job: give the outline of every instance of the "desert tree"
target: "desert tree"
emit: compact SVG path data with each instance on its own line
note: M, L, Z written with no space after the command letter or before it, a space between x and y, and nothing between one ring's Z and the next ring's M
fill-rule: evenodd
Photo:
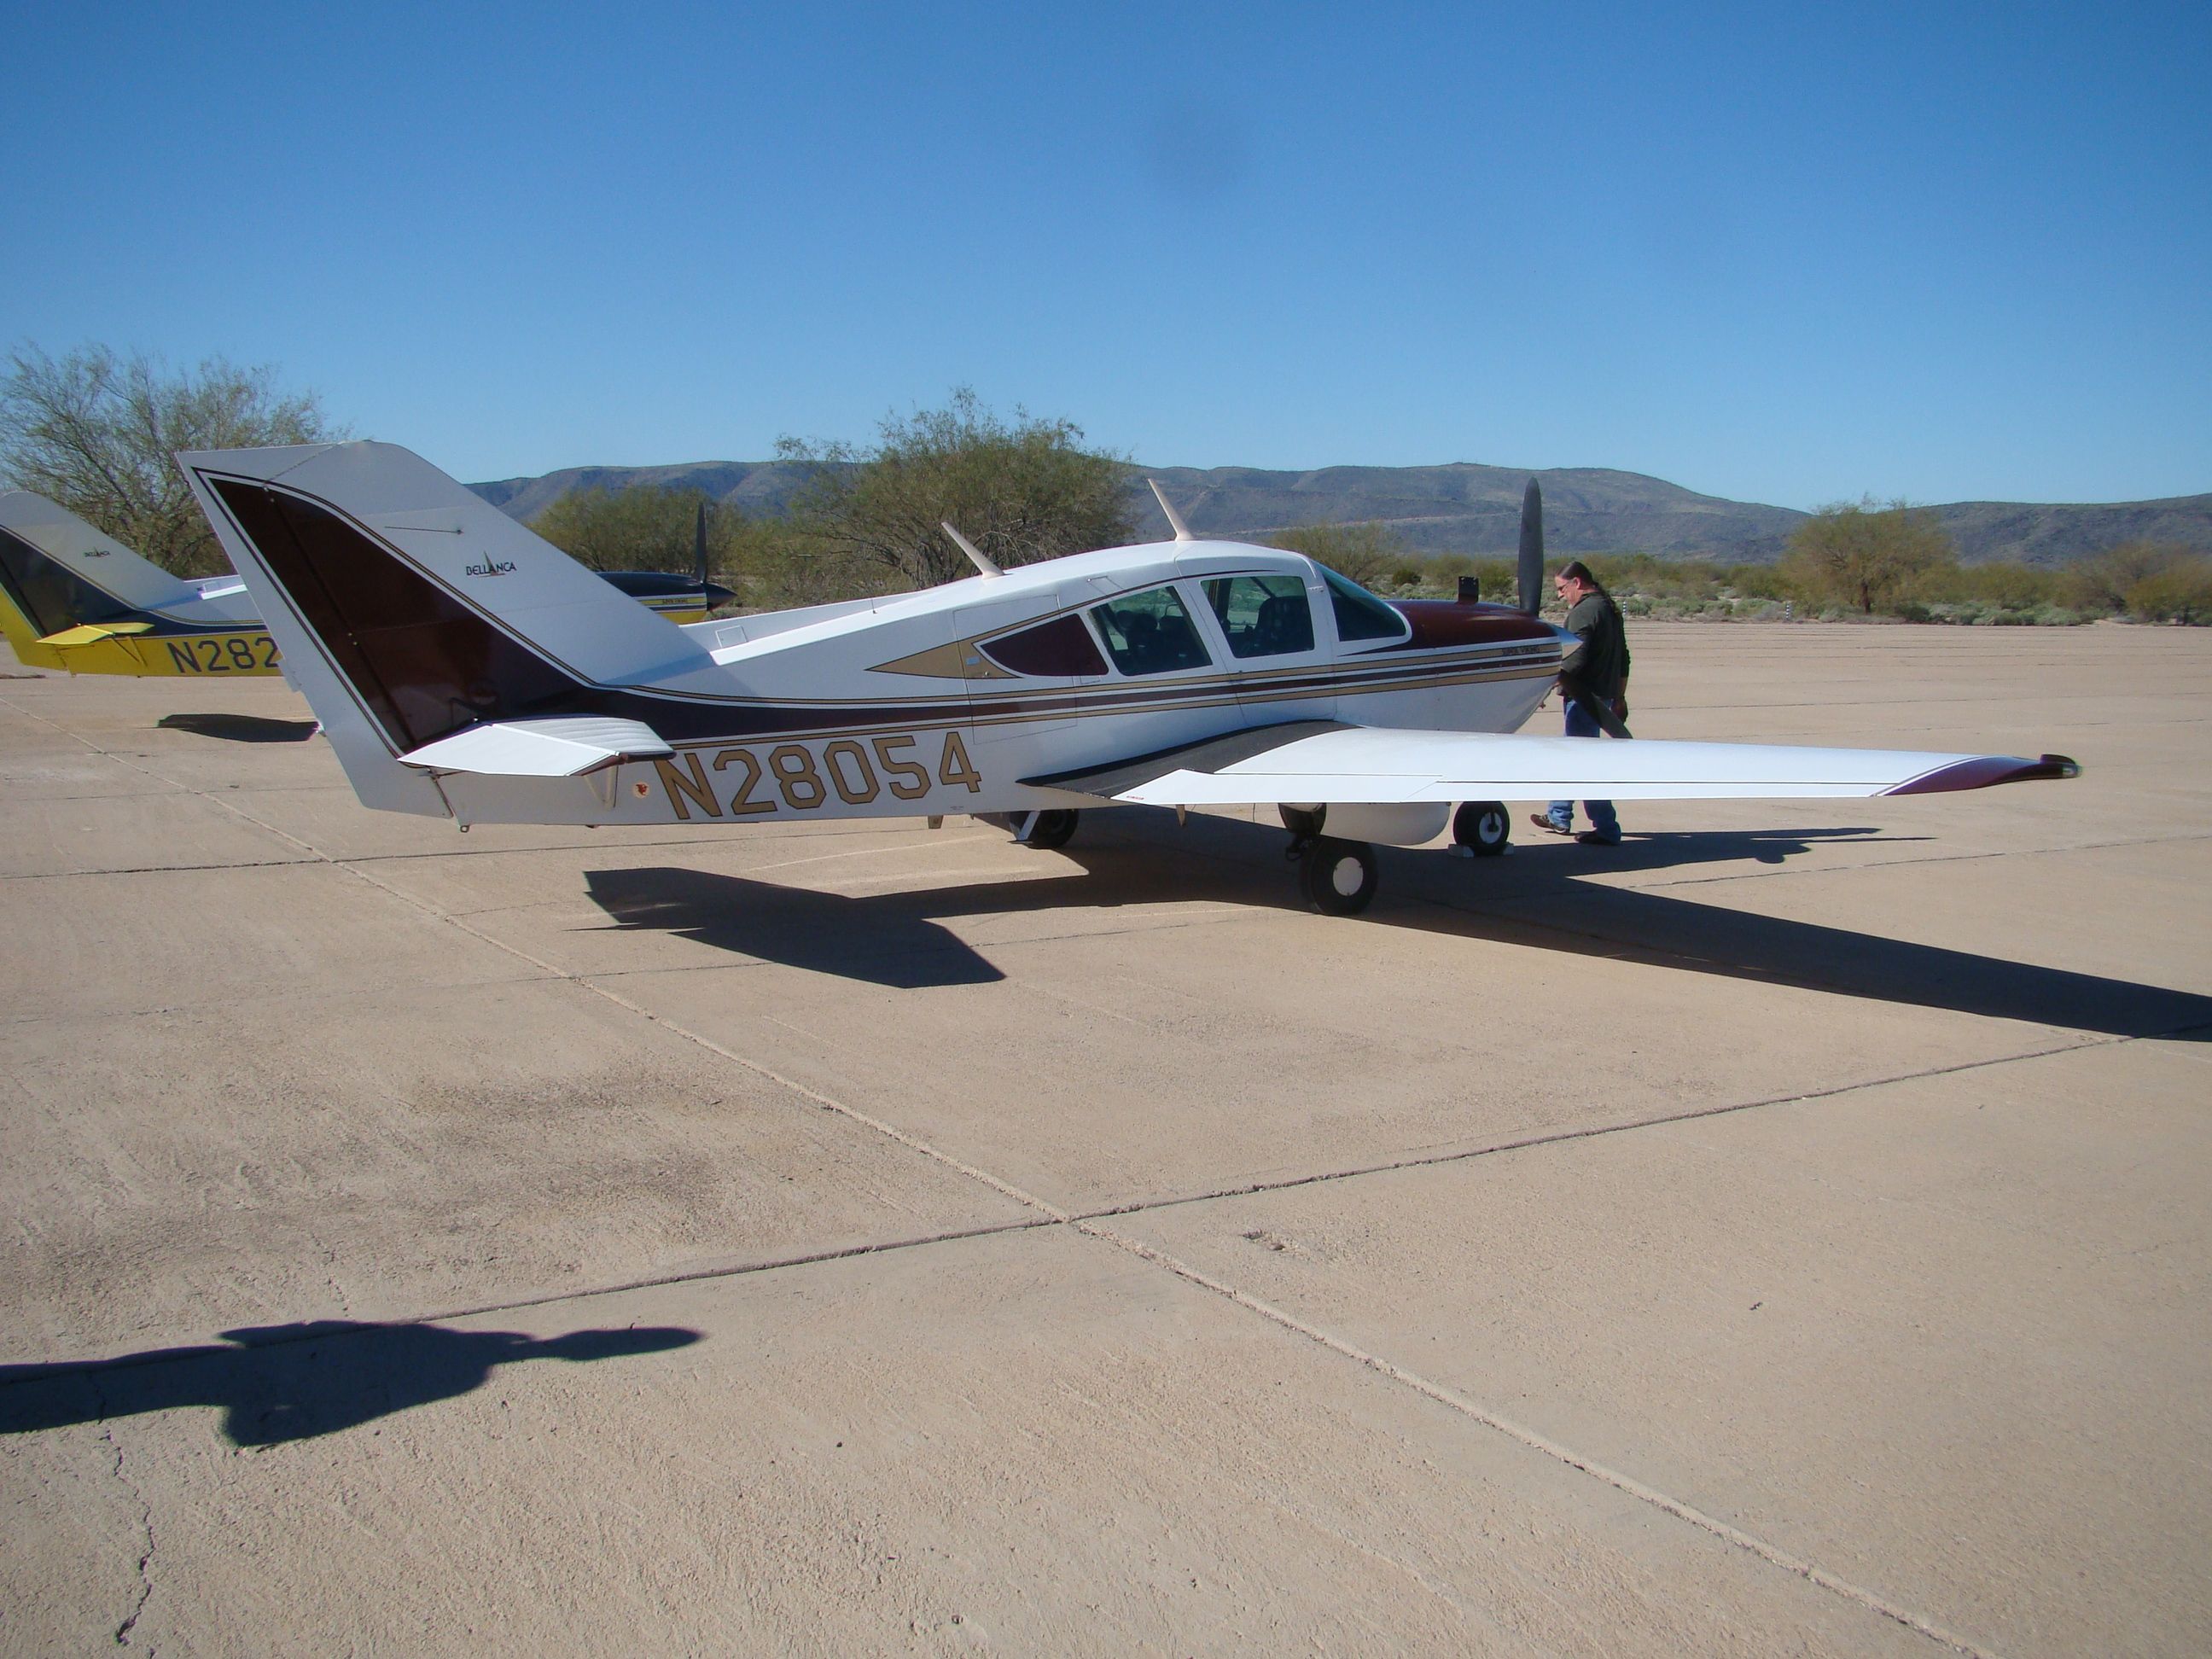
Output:
M1917 581L1951 563L1954 555L1951 539L1933 512L1898 500L1883 506L1869 496L1856 503L1838 503L1821 507L1792 532L1783 563L1784 574L1809 598L1838 599L1869 615L1903 599Z
M1006 419L984 408L969 388L958 388L945 407L884 419L873 446L782 439L779 457L805 467L805 478L789 506L789 523L800 539L831 563L854 559L877 566L908 585L927 586L972 573L972 566L939 526L948 520L1003 568L1128 542L1133 535L1126 459L1084 447L1082 428L1064 419L1033 418L1018 407Z
M734 570L742 562L750 523L735 506L714 500L703 489L641 485L619 489L599 487L568 490L539 512L529 523L535 532L589 568L599 570L636 569L689 572L695 567L699 512L705 508L709 573Z
M1382 583L1408 559L1400 538L1386 524L1372 521L1355 522L1316 522L1270 532L1269 542L1273 547L1302 554L1358 583L1370 586Z
M217 356L173 372L157 356L88 344L57 358L33 344L10 353L0 378L0 482L49 497L147 558L183 575L210 574L228 567L173 459L175 452L320 441L347 435L327 421L314 392L280 392L268 367L241 368Z

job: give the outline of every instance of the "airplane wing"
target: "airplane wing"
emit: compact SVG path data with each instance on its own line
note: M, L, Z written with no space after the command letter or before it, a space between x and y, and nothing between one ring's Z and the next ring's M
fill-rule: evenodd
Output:
M1027 779L1026 782L1133 803L1164 805L1454 803L1477 799L1806 798L1850 798L1948 792L2027 780L2077 776L2079 766L2065 756L2021 757L1645 739L1628 741L1520 734L1472 733L1303 722L1242 732L1111 766Z

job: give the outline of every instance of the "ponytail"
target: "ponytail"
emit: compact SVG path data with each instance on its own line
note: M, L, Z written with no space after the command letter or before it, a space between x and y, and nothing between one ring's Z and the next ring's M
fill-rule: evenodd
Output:
M1578 558L1569 562L1557 573L1559 578L1584 582L1609 603L1613 603L1613 596L1586 564Z

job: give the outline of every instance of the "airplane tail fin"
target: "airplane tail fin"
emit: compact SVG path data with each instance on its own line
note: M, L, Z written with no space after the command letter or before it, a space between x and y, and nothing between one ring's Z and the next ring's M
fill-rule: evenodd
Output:
M59 665L52 648L40 641L77 628L129 623L141 613L198 601L202 591L132 551L58 504L28 490L0 492L0 628L21 658L40 666Z
M41 643L42 632L21 608L9 584L0 578L0 638L4 638L20 663L27 668L56 668L63 665L56 650Z
M361 442L180 453L179 462L364 804L394 810L460 816L436 780L450 771L514 778L563 776L624 758L667 750L638 715L638 685L679 691L690 675L711 675L712 658L681 629L635 603L417 456L394 445Z

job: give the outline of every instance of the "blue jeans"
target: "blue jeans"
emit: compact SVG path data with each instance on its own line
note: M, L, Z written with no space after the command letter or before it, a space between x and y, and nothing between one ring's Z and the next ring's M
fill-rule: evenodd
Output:
M1595 719L1576 700L1569 699L1565 702L1565 732L1569 737L1598 738L1602 734ZM1583 803L1595 832L1608 839L1619 839L1621 831L1613 804L1608 800L1590 800ZM1574 803L1571 800L1555 800L1549 804L1547 816L1562 829L1571 827Z

